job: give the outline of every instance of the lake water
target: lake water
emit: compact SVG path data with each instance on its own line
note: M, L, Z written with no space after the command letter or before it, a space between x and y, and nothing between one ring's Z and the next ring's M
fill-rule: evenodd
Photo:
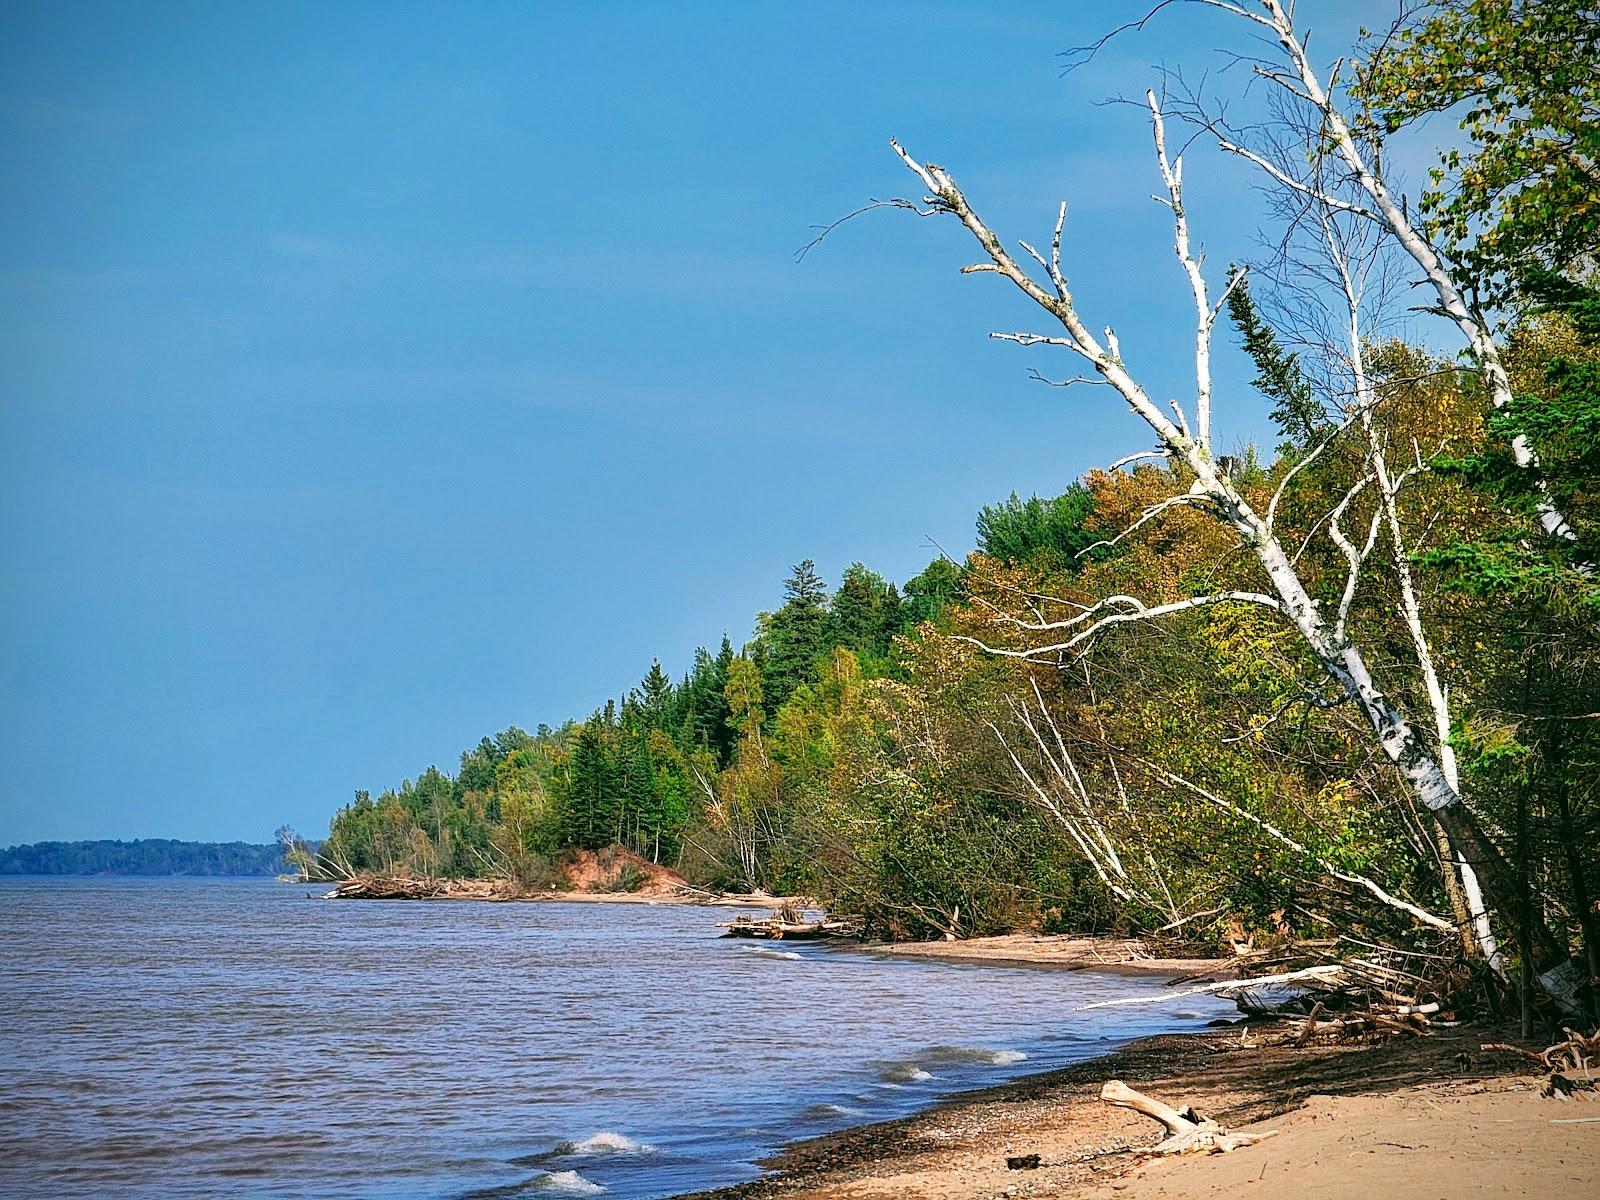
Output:
M307 899L308 888L264 880L0 879L0 1195L66 1197L361 1197L454 1200L594 1194L638 1200L754 1177L756 1161L786 1140L916 1110L943 1094L1090 1057L1138 1035L1197 1026L1231 1008L1185 1000L1176 1005L1076 1011L1092 1000L1156 989L1156 982L1109 975L887 961L818 947L755 944L715 937L728 910L641 905L334 902Z

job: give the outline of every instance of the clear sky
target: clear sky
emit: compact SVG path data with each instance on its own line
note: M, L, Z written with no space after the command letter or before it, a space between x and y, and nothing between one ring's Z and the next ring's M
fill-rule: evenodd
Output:
M582 716L641 677L654 654L679 675L698 644L747 638L793 562L811 556L832 582L855 559L903 582L936 552L969 550L976 508L1012 492L1048 494L1152 439L1102 391L1031 384L1028 367L1073 375L1074 364L985 340L987 330L1037 324L997 279L954 274L974 254L954 225L883 212L859 219L797 265L810 225L913 186L886 138L947 166L1007 235L1046 239L1057 199L1070 200L1066 256L1084 312L1118 329L1126 357L1157 389L1188 396L1191 323L1140 111L1096 103L1114 93L1141 95L1157 64L1218 65L1207 48L1239 40L1217 14L1175 11L1064 78L1057 55L1142 10L1143 4L13 3L0 14L0 714L6 747L0 842L118 835L263 840L284 820L315 836L355 788L393 785L500 728ZM1192 216L1215 269L1251 252L1259 207L1248 174L1201 153L1189 167ZM1239 385L1249 374L1233 351L1222 357L1219 440L1262 436L1261 406ZM1328 52L1350 35L1348 6L1304 3Z

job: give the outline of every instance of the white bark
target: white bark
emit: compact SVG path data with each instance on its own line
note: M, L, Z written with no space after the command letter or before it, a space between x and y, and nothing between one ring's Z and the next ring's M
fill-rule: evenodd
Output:
M1251 823L1274 840L1314 861L1329 876L1362 888L1383 904L1405 912L1420 923L1443 930L1455 931L1454 923L1389 892L1370 877L1340 870L1327 860L1313 854L1302 844L1263 819L1188 780L1153 763L1146 762L1146 766L1169 781L1177 784L1209 803Z
M1319 662L1363 714L1386 754L1423 805L1436 813L1460 804L1458 794L1410 723L1375 681L1360 650L1325 618L1275 534L1216 466L1208 450L1190 432L1180 407L1173 405L1175 420L1168 417L1127 370L1109 330L1104 344L1091 333L1077 310L1059 262L1052 257L1050 290L1028 275L974 210L947 171L935 165L918 163L895 141L894 151L925 185L932 208L955 216L975 237L996 270L1062 325L1067 337L1052 340L1079 353L1151 428L1172 456L1195 475L1194 491L1209 501L1208 509L1238 534L1245 546L1253 552L1271 584L1273 594L1225 593L1167 605L1129 609L1101 618L1077 635L1035 653L1000 651L1018 657L1034 657L1041 652L1061 653L1075 648L1111 624L1144 619L1204 603L1241 599L1265 604L1287 617ZM1152 99L1153 119L1160 137L1161 109Z
M1360 649L1350 639L1342 622L1329 621L1309 592L1291 558L1266 521L1256 513L1214 461L1205 443L1191 432L1181 407L1174 402L1170 418L1126 368L1113 333L1107 328L1103 341L1092 333L1078 311L1059 261L1061 222L1058 218L1050 259L1045 265L1049 286L1037 281L1004 247L944 168L918 162L897 142L891 143L896 153L927 189L926 207L953 216L972 234L989 259L986 273L1000 273L1063 328L1062 335L1015 335L1015 340L1065 346L1084 358L1151 428L1171 458L1183 464L1196 478L1190 494L1204 501L1203 508L1234 531L1254 555L1271 585L1271 593L1230 592L1149 607L1131 597L1117 597L1064 622L1015 623L1023 629L1074 628L1072 635L1045 646L1022 650L983 647L1018 658L1071 652L1113 624L1143 620L1201 605L1230 601L1258 603L1277 611L1292 624L1312 654L1364 717L1381 748L1421 804L1444 819L1453 842L1460 836L1477 836L1469 818L1461 814L1458 790L1408 719L1376 682ZM1177 221L1182 211L1181 178L1168 170L1169 194ZM1162 111L1152 95L1150 101L1158 148L1162 145ZM1197 354L1197 368L1203 368L1207 356Z
M1042 783L994 722L987 722L1017 773L1039 805L1060 823L1107 889L1125 901L1165 915L1179 925L1184 919L1154 862L1149 862L1150 877L1161 890L1160 896L1128 870L1102 816L1097 798L1090 792L1035 679L1032 683L1034 704L1007 698L1015 718L1033 739L1042 761L1049 767L1049 777Z
M1481 368L1494 407L1503 408L1513 400L1511 384L1492 330L1466 301L1441 258L1422 231L1411 221L1407 208L1394 197L1375 164L1370 163L1352 129L1309 58L1305 43L1294 26L1292 12L1279 0L1261 0L1264 16L1223 0L1199 0L1271 29L1290 67L1290 79L1277 72L1258 69L1258 73L1278 84L1315 111L1321 132L1369 204L1360 206L1330 194L1318 184L1295 178L1257 154L1223 137L1219 146L1260 166L1278 183L1330 207L1379 221L1415 262L1437 298L1440 311L1457 327ZM1547 535L1569 541L1577 536L1560 512L1546 499L1539 503L1539 521ZM1516 435L1511 444L1515 463L1526 470L1537 471L1538 458L1524 436Z
M1411 553L1399 515L1398 494L1407 478L1425 468L1419 451L1413 468L1396 476L1389 468L1384 440L1373 417L1378 403L1366 362L1366 348L1361 323L1364 277L1332 214L1324 207L1318 217L1328 258L1339 281L1346 311L1346 356L1353 383L1353 404L1368 441L1368 458L1379 501L1371 529L1375 535L1380 517L1387 531L1401 603L1401 615L1411 641L1434 722L1440 768L1452 790L1461 793L1454 750L1450 743L1451 721L1448 700L1432 654L1411 567ZM1460 878L1475 941L1491 969L1504 976L1503 963L1474 867L1457 851L1450 866ZM1349 594L1341 611L1341 623L1348 604Z
M1175 230L1175 253L1187 276L1197 316L1195 352L1196 401L1194 435L1200 451L1209 455L1211 446L1212 379L1210 363L1212 328L1218 312L1210 304L1199 260L1192 250L1187 216L1182 197L1182 157L1169 164L1159 103L1153 90L1147 90L1146 99L1154 119L1156 154L1159 168L1168 193L1166 203L1173 213Z

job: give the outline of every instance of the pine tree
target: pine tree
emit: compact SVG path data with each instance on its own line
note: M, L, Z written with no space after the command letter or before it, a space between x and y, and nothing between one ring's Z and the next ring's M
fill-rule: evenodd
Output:
M829 649L829 617L827 588L816 574L814 561L808 559L795 566L785 585L785 604L768 617L765 633L765 660L762 665L768 712L775 712L798 687L815 678L817 659Z
M614 835L620 808L615 761L601 733L601 722L592 720L581 727L575 740L568 770L564 840L570 844L589 849L598 849L608 844Z
M1048 570L1077 569L1081 555L1101 537L1085 527L1094 510L1094 498L1085 485L1075 481L1064 494L1048 501L1032 495L1024 502L1014 491L1004 503L982 507L977 520L978 546L983 553L1008 564L1034 562Z
M660 808L655 788L657 768L650 746L648 730L641 730L627 738L625 745L626 753L622 791L624 809L622 822L634 850L646 854L658 835L661 819Z
M1327 415L1315 398L1294 353L1283 351L1273 330L1260 316L1245 280L1237 279L1237 268L1229 271L1231 288L1227 298L1229 316L1241 335L1243 347L1257 367L1257 374L1251 385L1275 403L1269 415L1285 440L1279 448L1280 453L1287 455L1308 450L1331 428Z
M640 686L640 704L644 721L651 729L665 729L670 721L674 690L671 681L662 669L659 659L652 659L651 666Z
M849 648L859 656L879 659L887 653L890 642L899 625L899 597L893 586L860 563L853 563L845 572L842 583L831 604L832 623L830 640L833 645Z

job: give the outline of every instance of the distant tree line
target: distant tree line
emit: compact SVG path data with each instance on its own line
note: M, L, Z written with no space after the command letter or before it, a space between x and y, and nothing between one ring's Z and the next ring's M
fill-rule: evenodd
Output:
M0 875L246 876L274 876L290 871L282 844L210 843L160 839L138 839L134 840L52 841L18 845L0 850Z

